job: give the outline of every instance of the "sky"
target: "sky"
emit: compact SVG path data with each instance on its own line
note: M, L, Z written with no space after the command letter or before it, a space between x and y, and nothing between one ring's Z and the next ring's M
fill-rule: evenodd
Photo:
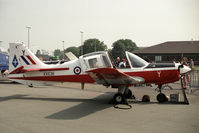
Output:
M66 48L72 46L80 46L81 42L81 35L80 31L83 31L83 40L92 38L96 38L105 43L111 49L112 43L120 39L130 39L136 43L140 47L145 47L169 41L180 41L199 40L199 0L0 0L0 40L3 47L8 48L10 42L24 42L26 45L28 41L28 31L26 27L30 25L30 46L31 50L44 49L52 52L55 49L63 49L63 45L62 41L65 41L64 46Z

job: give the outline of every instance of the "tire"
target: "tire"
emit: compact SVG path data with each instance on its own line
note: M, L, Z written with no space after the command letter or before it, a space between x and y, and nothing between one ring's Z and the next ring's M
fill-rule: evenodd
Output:
M124 95L120 93L116 93L113 98L114 103L117 104L121 104L125 102L125 100Z
M127 94L125 94L125 98L130 99L131 99L133 95L131 90L129 88Z
M150 98L149 95L144 95L142 98L142 102L150 102Z
M165 95L166 94L160 93L159 93L156 98L158 99L156 100L160 103L163 103L169 100L167 98Z

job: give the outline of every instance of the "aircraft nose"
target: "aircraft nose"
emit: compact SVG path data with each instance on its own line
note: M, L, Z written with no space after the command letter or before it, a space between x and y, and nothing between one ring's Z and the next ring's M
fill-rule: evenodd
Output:
M183 65L184 66L180 68L180 74L184 74L192 70L191 69L191 68L187 66Z

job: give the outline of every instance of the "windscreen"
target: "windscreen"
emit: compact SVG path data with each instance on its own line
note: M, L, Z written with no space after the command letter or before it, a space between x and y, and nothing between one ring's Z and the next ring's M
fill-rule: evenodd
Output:
M131 53L127 52L126 53L129 60L129 63L131 63L131 66L135 68L143 67L147 65L148 63L144 60L141 58Z
M109 61L106 56L102 56L104 63L105 67L111 67L111 65Z

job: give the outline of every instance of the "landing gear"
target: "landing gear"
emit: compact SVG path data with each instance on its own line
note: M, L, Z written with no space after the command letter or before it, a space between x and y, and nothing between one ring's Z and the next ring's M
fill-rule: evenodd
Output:
M158 99L156 100L160 103L163 103L167 101L168 101L168 100L165 94L161 93L159 93L156 98Z
M158 89L160 89L158 91L160 92L157 96L156 98L159 103L163 103L168 101L168 99L165 94L161 92L162 86L163 85L158 85Z
M125 98L130 99L131 99L133 95L131 90L129 88L126 93L125 91Z
M118 89L118 93L115 94L113 98L113 103L116 104L128 104L127 101L127 99L130 99L135 96L133 95L131 90L129 89L127 88L129 87L123 86L119 86Z
M114 103L117 104L124 104L126 101L126 99L124 95L120 93L116 93L113 98Z

